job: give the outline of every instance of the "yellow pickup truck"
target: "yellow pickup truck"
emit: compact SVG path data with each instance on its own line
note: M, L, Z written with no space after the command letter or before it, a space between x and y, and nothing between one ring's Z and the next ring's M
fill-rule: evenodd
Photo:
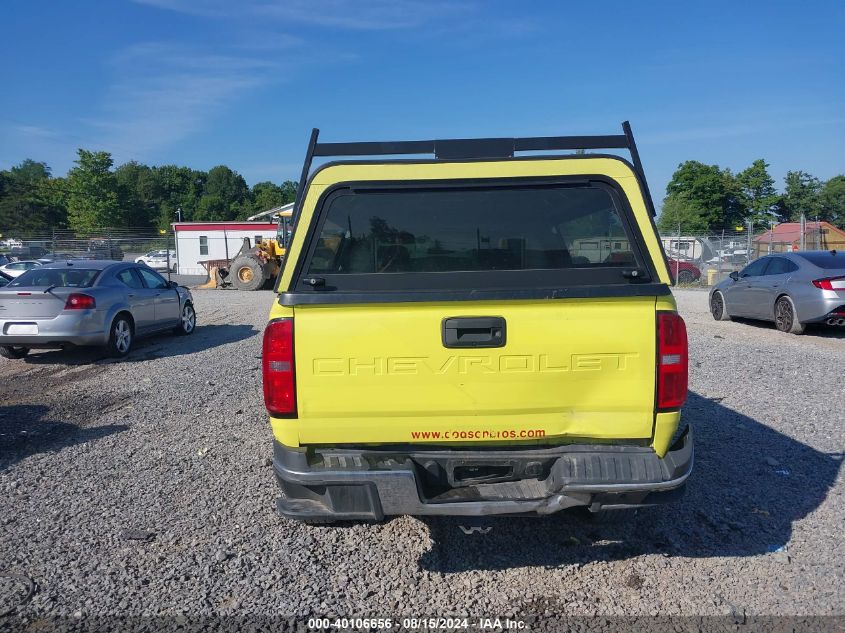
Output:
M618 135L344 143L321 143L312 131L292 220L294 226L263 341L264 398L274 436L274 469L282 491L277 508L286 517L308 521L379 520L388 515L456 515L547 514L577 506L596 514L673 500L680 495L693 464L692 432L678 423L687 391L688 352L686 330L670 290L671 278L653 220L654 210L629 124ZM310 171L313 158L345 157ZM632 158L593 152L600 149L628 149ZM608 246L599 260L592 245L599 241Z

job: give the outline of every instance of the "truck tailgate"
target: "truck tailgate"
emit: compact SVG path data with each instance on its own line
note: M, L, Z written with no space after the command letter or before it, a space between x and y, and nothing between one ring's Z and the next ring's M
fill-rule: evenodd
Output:
M547 442L560 438L649 438L652 434L655 391L655 297L621 297L596 299L318 306L295 307L295 354L299 441L303 444L361 444ZM443 337L443 320L456 317L500 317L506 323L503 347L446 348Z

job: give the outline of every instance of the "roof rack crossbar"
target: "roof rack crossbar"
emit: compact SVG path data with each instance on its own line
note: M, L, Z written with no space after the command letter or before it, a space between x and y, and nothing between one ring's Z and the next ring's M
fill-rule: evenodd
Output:
M374 142L318 143L319 129L313 128L311 135L301 177L299 182L293 214L293 223L297 222L303 201L304 190L314 157L375 156L434 154L437 159L455 160L459 159L512 158L516 152L535 151L614 149L626 149L630 152L635 172L645 195L646 202L653 216L655 211L629 121L623 121L623 134L615 135L531 137L519 138L491 138Z
M547 137L448 139L412 141L378 142L316 143L313 156L363 156L425 154L434 154L439 157L463 154L465 158L511 155L520 151L572 150L583 149L629 149L628 138L624 135L606 135L602 136L567 136Z

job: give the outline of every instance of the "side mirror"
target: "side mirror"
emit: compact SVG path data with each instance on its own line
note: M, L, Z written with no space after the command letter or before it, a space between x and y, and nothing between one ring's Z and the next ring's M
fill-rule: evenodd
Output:
M738 281L740 277L739 278L739 273L740 272L734 271L730 273L729 277L734 281Z
M179 287L179 286L178 282L174 281L171 280L169 283L169 287L174 289Z

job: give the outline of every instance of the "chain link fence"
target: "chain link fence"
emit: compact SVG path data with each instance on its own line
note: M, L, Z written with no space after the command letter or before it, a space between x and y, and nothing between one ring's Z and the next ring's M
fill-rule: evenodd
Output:
M175 256L175 243L172 231L166 231L117 228L103 228L85 232L77 232L65 229L55 229L47 232L31 233L23 233L10 231L0 231L0 253L15 259L49 259L53 260L72 259L108 259L134 261L138 258L157 251L171 251Z
M236 230L198 235L181 246L179 256L186 261L176 263L177 249L174 233L170 230L164 232L152 229L136 229L112 227L80 232L61 229L29 234L0 230L0 253L14 259L111 259L131 261L158 251L174 260L171 271L205 275L204 260L232 259L241 246L245 235L253 243L262 238L274 238L273 228L261 230ZM826 227L824 223L808 222L803 228L797 223L772 227L756 227L749 225L740 230L703 233L685 232L682 225L672 233L662 232L660 238L673 275L682 286L712 286L757 258L769 254L804 250L845 249L845 234Z
M244 238L253 247L259 240L276 239L276 225L272 223L228 223L228 230L219 223L211 226L191 227L176 234L171 230L166 231L112 228L103 228L85 232L57 229L48 232L28 233L0 230L0 265L7 260L55 260L76 259L136 261L141 258L154 268L191 276L206 276L208 270L214 266L222 266L231 261L245 245Z
M755 259L769 254L813 250L845 249L845 235L824 223L808 222L803 225L799 223L789 223L764 227L747 226L739 230L704 233L685 232L682 227L671 233L661 232L661 241L669 262L672 273L681 285L693 285L708 286L716 284L734 271L738 271Z

